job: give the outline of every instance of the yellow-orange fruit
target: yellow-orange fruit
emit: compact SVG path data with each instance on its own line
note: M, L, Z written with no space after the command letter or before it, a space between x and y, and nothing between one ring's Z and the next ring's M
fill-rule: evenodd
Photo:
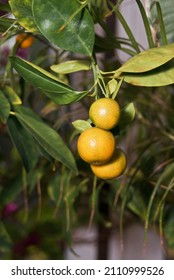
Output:
M93 127L91 127L82 132L78 139L77 146L78 152L81 158L85 161L91 164L96 164L98 165L107 162L112 156L114 152L116 143L115 138L112 133L99 128Z
M114 100L110 98L101 98L92 103L92 104L89 110L89 116L91 120L95 125L97 127L107 130L109 130L115 127L118 123L120 118L121 110L119 104Z
M113 179L118 177L123 174L126 168L127 162L126 157L123 151L122 150L117 148L114 153L113 158L112 156L111 160L104 164L99 166L92 164L91 163L91 168L93 172L98 178L105 179Z

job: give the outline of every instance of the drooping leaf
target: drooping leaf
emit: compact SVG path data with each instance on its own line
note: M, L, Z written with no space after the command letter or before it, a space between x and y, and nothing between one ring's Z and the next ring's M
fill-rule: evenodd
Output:
M140 191L140 190L134 188L132 191L133 193L130 200L127 205L130 210L131 208L131 212L132 211L142 219L145 220L146 214L146 206L143 195L142 194Z
M32 0L10 0L9 2L12 12L14 15L16 19L17 19L21 26L28 30L28 31L37 33L39 32L37 27L33 18L31 6L32 2Z
M144 5L141 0L136 0L136 2L139 8L139 12L140 11L144 26L146 34L147 39L149 46L149 48L151 48L155 47L155 43L153 39L151 27L148 19L147 13L145 9Z
M33 138L28 132L21 124L16 117L11 115L8 120L7 125L8 130L12 140L17 149L19 153L25 168L27 172L28 172L33 169L37 161L37 156L36 152L35 145Z
M91 56L93 50L94 40L94 24L92 19L87 9L86 8L82 9L82 5L79 1L75 0L70 1L68 0L61 1L53 0L47 1L37 0L33 0L33 4L32 6L34 19L41 33L50 41L62 49Z
M31 63L21 59L18 57L10 57L13 66L20 75L26 80L37 87L38 88L49 98L56 103L61 105L68 104L78 101L88 94L88 92L86 91L80 92L76 91L67 85L61 82L53 75L39 67Z
M90 70L91 66L90 62L86 60L71 60L73 61L68 61L55 65L53 65L50 67L52 71L56 72L57 73L63 74L67 74L79 71L86 70Z
M39 116L34 113L31 109L23 107L24 106L15 106L15 114L18 119L26 128L45 151L52 157L61 162L66 166L73 171L77 173L77 169L76 165L75 160L71 152L57 132L42 121Z
M12 87L8 86L5 86L4 89L4 91L7 97L11 104L15 105L19 105L23 103L22 102L20 98L17 94Z
M115 77L119 75L121 72L132 73L143 73L152 70L161 66L169 61L174 58L174 44L169 44L169 45L161 47L149 49L138 54L131 58L118 69L115 72Z
M155 87L164 86L169 85L174 83L174 61L172 60L165 64L153 70L143 73L122 73L122 75L120 77L124 78L124 81L128 83L136 86Z
M0 119L4 124L6 123L9 116L11 107L7 99L2 91L0 89Z

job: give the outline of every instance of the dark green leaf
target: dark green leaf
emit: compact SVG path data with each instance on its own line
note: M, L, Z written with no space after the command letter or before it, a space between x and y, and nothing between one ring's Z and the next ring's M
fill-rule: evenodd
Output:
M3 33L8 29L13 26L13 28L14 30L16 26L17 28L17 23L15 24L14 25L15 21L14 19L6 18L2 17L1 19L0 17L0 32Z
M141 218L144 220L145 220L146 214L146 206L143 195L142 194L140 190L134 188L133 190L132 188L132 196L129 202L128 203L128 208Z
M15 114L19 121L25 126L35 139L48 154L52 157L61 162L70 169L75 172L77 172L77 169L75 161L73 156L71 152L57 132L51 128L41 120L39 116L37 115L31 110L22 106L16 106L15 109Z
M10 110L11 108L9 103L3 92L0 89L0 117L1 121L5 124L6 123L10 113Z
M10 9L10 7L8 3L0 3L0 11L7 12L8 14L11 10Z
M151 48L155 47L155 44L153 39L152 32L149 22L146 11L145 10L143 3L142 4L141 0L136 0L136 2L139 8L142 18L144 24L145 32L146 30L147 39L149 44L149 48Z
M23 162L25 168L28 173L31 169L33 169L37 161L37 157L34 140L33 139L32 137L21 124L15 116L10 116L7 123L8 130L12 140L18 151L20 155Z
M33 13L35 21L39 29L44 36L50 41L62 49L91 56L92 54L94 42L94 24L92 19L89 13L85 8L81 10L82 5L79 1L75 0L71 1L67 0L62 1L52 0L48 1L38 0L33 0Z
M0 259L3 260L4 260L9 257L11 252L12 246L12 241L3 223L0 220Z
M20 24L22 26L26 29L30 31L31 32L37 32L38 34L38 29L33 18L31 6L32 2L32 0L10 0L9 3L13 14Z
M12 180L10 179L9 183L5 185L7 186L5 187L4 187L0 193L0 203L1 207L5 206L8 202L9 203L14 200L17 196L22 190L22 178L21 174L18 174L18 177ZM10 178L10 173L9 176Z
M136 51L138 54L140 51L140 49L136 39L135 38L133 34L131 29L130 28L128 24L124 18L123 16L118 9L115 9L115 13L117 17L121 23L124 29L130 40L132 44L132 46Z
M169 248L174 249L174 225L173 227L174 223L174 212L172 209L171 211L168 218L165 220L164 227L164 231L166 240Z
M50 74L50 73L35 65L31 63L21 59L17 57L11 57L12 64L16 70L23 78L37 87L45 93L47 97L54 101L56 103L61 105L68 104L75 102L81 99L89 93L87 92L79 92L72 89L72 88L61 82L54 76Z

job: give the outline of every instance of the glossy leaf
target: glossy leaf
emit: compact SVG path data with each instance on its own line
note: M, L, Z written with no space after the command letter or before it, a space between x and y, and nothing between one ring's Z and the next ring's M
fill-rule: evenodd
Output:
M0 89L0 119L4 124L6 123L10 113L10 108L11 108L9 103L3 92Z
M52 157L61 162L70 169L75 172L77 172L77 169L75 161L73 156L71 152L57 132L50 127L41 120L39 116L34 113L31 109L23 107L24 106L15 106L15 114L18 119L25 127L31 134L34 138L46 152L47 153Z
M155 48L150 49L142 52L138 54L131 58L118 69L115 72L114 78L115 77L117 77L121 72L132 73L143 73L152 70L161 66L169 61L174 58L174 44L171 44L166 46Z
M128 83L136 86L155 87L164 86L169 85L174 83L174 63L173 61L169 61L169 62L153 70L143 73L122 73L123 76L120 77L124 78L124 81Z
M50 67L52 71L53 71L60 74L67 74L79 71L85 70L89 70L91 69L91 65L89 61L85 60L73 60L71 61L66 61L66 62L55 65L53 65Z
M28 132L21 124L15 116L10 116L7 123L8 130L12 140L18 151L23 162L25 168L27 172L28 172L33 169L37 161L37 156L36 152L35 145L33 138Z
M12 105L18 105L22 104L22 102L20 98L17 94L12 87L8 86L5 86L4 89L4 91L9 101Z
M12 12L14 15L16 19L17 19L21 26L28 30L28 31L38 33L38 29L33 18L31 6L32 2L32 0L10 0L9 2Z
M33 13L35 21L40 31L48 40L62 49L91 56L93 50L94 40L94 24L92 19L87 9L81 9L81 3L76 0L69 1L69 0L60 1L54 0L47 1L39 0L33 0Z
M61 82L53 75L39 67L31 63L21 59L18 57L10 57L13 66L20 75L26 80L37 87L38 88L49 98L56 103L60 105L69 104L78 101L88 94L88 92L86 91L80 92L76 91L67 85Z

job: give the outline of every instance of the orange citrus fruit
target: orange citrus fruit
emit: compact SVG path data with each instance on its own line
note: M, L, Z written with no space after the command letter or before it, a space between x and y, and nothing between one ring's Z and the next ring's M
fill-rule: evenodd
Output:
M112 156L114 152L116 143L115 139L113 135L110 131L106 131L102 129L94 127L91 127L82 132L78 139L77 144L78 153L83 160L91 164L101 164L107 162Z
M20 44L20 48L27 48L31 46L33 44L34 38L32 35L23 34L19 34L16 38L16 41Z
M127 162L126 157L124 153L121 149L116 149L112 158L111 159L111 160L104 164L99 166L93 164L92 163L91 168L94 174L98 177L102 179L113 179L118 177L123 174L126 168L126 164Z
M89 110L89 116L91 120L97 128L98 127L107 130L109 130L116 126L118 123L120 118L120 114L121 110L119 104L114 100L110 98L101 98L93 102Z

